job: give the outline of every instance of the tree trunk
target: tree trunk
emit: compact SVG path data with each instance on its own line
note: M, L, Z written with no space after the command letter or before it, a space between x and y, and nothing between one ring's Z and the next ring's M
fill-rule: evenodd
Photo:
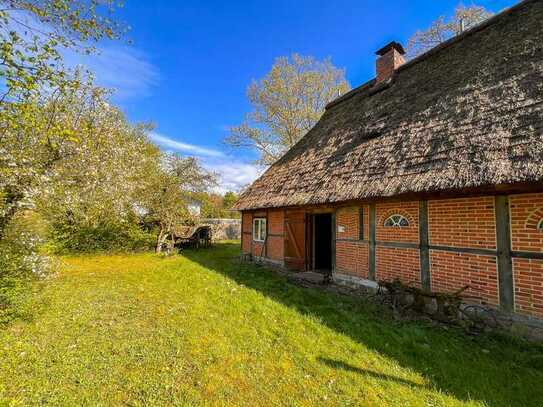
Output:
M173 254L174 251L175 239L173 234L170 234L170 241L168 243L168 254Z
M165 236L164 229L161 225L159 231L157 238L157 241L155 251L158 255L159 254L162 252L162 246L164 239Z

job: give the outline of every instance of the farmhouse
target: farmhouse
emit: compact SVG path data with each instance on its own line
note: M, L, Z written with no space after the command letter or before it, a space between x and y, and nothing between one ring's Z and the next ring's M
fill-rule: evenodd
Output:
M484 304L533 317L543 318L543 0L527 0L413 60L405 63L403 46L394 42L377 51L376 78L331 102L317 125L243 193L235 209L242 211L242 252L297 270L331 270L335 278L370 284L375 281L396 279L438 292L452 292L469 285L469 295Z

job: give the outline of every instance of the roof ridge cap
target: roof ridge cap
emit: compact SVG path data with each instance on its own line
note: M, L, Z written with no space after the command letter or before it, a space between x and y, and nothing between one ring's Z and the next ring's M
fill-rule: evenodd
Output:
M462 41L466 38L493 25L504 17L514 12L530 3L534 3L541 0L523 0L518 3L510 7L505 9L482 22L459 34L453 37L430 49L424 53L408 61L397 69L396 72L402 71L412 66L449 47L458 42Z
M514 12L530 3L534 3L542 0L523 0L518 3L510 7L503 10L495 15L475 26L445 41L402 65L394 72L394 76L398 73L425 60L433 55L474 34L487 28L495 23L505 16ZM375 78L374 78L353 89L347 93L331 101L325 107L325 111L349 99L355 95L369 87L375 82Z

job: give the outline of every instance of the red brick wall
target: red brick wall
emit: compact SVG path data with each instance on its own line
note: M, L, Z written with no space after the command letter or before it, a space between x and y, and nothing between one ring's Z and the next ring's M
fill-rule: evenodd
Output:
M419 201L410 201L408 202L402 202L380 203L376 204L376 240L381 241L411 243L419 243ZM391 281L397 278L404 283L420 286L420 259L418 249L410 248L404 248L386 247L377 245L376 250L376 264L375 277L377 281ZM408 221L410 226L402 227L388 227L384 226L385 221L392 215L403 215Z
M262 249L264 249L264 244L261 242L252 241L252 255L258 257L266 257L266 252Z
M268 215L268 230L269 234L273 234L282 235L284 227L284 212L281 208L277 210L269 210Z
M243 227L242 240L241 244L243 253L252 253L253 256L262 256L267 257L273 260L282 261L284 256L284 241L283 237L284 219L284 211L281 209L274 209L266 212L264 211L253 212L249 211L243 212L242 217ZM262 242L257 242L253 241L252 230L252 222L254 217L260 217L267 218L268 237L265 249Z
M349 208L341 208L337 210L336 215L336 230L337 228L336 237L338 239L359 239L359 207L351 207ZM343 232L339 232L341 228L345 228Z
M281 236L268 236L267 247L267 257L274 260L282 261L284 256L284 238Z
M442 200L428 201L429 234L429 243L432 245L438 245L459 247L496 249L496 235L494 205L494 197L477 197L475 198L469 198Z
M365 240L369 240L369 205L362 205L363 213L363 235Z
M336 242L336 269L339 273L352 275L363 278L368 278L368 261L369 253L368 244L363 242L358 241L360 237L360 206L344 208L338 209L336 213L336 239L348 239L353 241L342 241L340 240ZM364 213L364 220L368 219L367 213ZM363 238L367 239L367 231ZM369 208L365 205L365 212ZM364 230L368 226L364 223ZM342 226L344 231L340 232Z
M432 291L441 292L454 292L469 284L474 288L464 292L464 294L481 298L480 300L474 299L471 301L478 302L483 302L495 306L499 305L498 294L498 280L496 260L495 256L476 255L472 254L451 252L435 250L430 250L431 286Z
M515 310L520 313L529 314L543 319L543 260L513 258L513 264L515 295Z
M284 210L279 209L268 210L268 227L267 250L267 257L274 260L282 261L284 256Z
M406 284L412 284L416 286L420 286L420 261L418 249L404 248L397 248L378 246L376 248L376 281L391 281L397 279Z
M242 215L242 251L245 255L251 253L252 228L252 212L243 212Z
M543 218L543 194L524 194L510 197L510 210L512 241L512 249L520 251L528 251L543 252L543 232L537 229L538 224Z
M242 216L243 232L246 232L251 233L252 229L252 213L250 212L243 212Z
M510 196L511 241L512 249L517 251L538 252L543 252L543 232L536 228L543 217L543 194L525 194ZM515 295L515 310L520 313L543 318L543 260L513 258L514 289Z
M429 245L496 250L496 237L494 196L428 201ZM496 257L491 255L449 252L442 250L430 250L431 290L441 292L453 292L467 285L474 287L467 295L480 297L480 301L493 306L499 306L499 289ZM368 278L368 243L359 241L359 209L363 208L364 240L369 239L369 205L341 208L336 211L336 272ZM536 227L543 216L543 193L510 196L511 241L513 250L543 253L543 232ZM419 201L380 203L376 203L376 241L419 243ZM534 260L513 258L515 308L517 312L543 318L543 260ZM376 250L376 280L389 280L400 278L403 282L420 284L420 262L418 248L394 248L377 245ZM282 209L268 211L268 235L267 257L281 261L284 256L284 213ZM243 229L249 234L243 234L242 246L244 253L251 250L253 213L247 211L243 216ZM387 228L383 226L385 219L392 214L401 214L410 221L409 228ZM262 247L258 242L252 242L253 255L260 255ZM338 231L339 226L345 227L343 232Z
M376 205L376 241L382 241L411 242L415 243L419 242L418 219L419 204L416 200L415 202L408 202L386 203ZM405 227L385 227L384 224L386 219L390 216L396 214L402 215L407 218L409 222L409 226Z
M243 234L242 237L242 252L245 254L247 254L251 253L251 236L248 234Z
M368 243L350 241L336 241L336 271L343 274L347 274L357 276L363 278L368 278Z

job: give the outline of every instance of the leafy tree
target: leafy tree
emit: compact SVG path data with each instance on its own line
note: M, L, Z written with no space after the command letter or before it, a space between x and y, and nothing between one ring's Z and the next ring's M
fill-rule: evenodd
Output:
M319 61L312 57L293 54L290 58L286 57L277 58L270 72L261 80L252 82L247 89L247 96L254 110L247 115L243 123L230 129L230 134L224 142L234 147L255 148L260 154L259 163L269 165L279 158L316 124L323 113L325 105L350 89L344 75L344 71L335 67L329 59Z
M473 27L479 24L493 15L483 7L474 5L467 7L460 5L455 10L454 14L451 18L447 19L443 16L438 17L427 30L418 30L408 41L408 54L409 58L413 58L426 52L451 38L460 34L464 31Z
M223 208L226 209L231 209L238 199L238 197L234 192L230 191L226 192L223 198Z
M61 166L84 155L80 137L91 134L91 128L99 126L97 122L85 122L86 128L82 127L78 109L88 109L91 100L97 102L103 99L95 96L103 91L88 86L84 75L67 69L63 64L62 54L68 49L88 53L95 52L91 44L103 38L116 39L121 33L121 27L109 17L115 6L113 1L93 0L80 1L68 0L0 0L0 271L0 309L6 304L6 300L13 292L14 282L33 275L39 275L44 269L42 258L38 254L39 238L34 227L28 227L29 209L36 209L37 199L52 196L51 191L58 188L55 182L62 179L59 175ZM70 98L87 98L89 103L69 103Z
M190 195L197 201L201 202L202 205L201 218L239 218L239 212L230 210L233 204L237 199L237 195L232 192L226 192L224 196L213 192L197 192Z
M201 218L222 218L222 207L223 201L222 196L216 193L210 192L198 192L200 193L193 194L192 197L200 202L202 206L201 211Z
M123 31L122 26L110 17L118 4L113 0L87 0L83 1L67 0L2 0L0 6L0 78L6 86L2 101L12 98L25 97L30 93L39 93L46 89L64 89L79 85L77 78L73 78L63 65L62 51L70 49L89 54L96 51L91 44L103 38L118 39Z
M141 207L145 210L147 220L158 225L156 244L156 252L161 253L163 246L167 243L169 250L173 250L175 228L190 221L191 217L187 209L187 202L191 193L202 192L207 190L216 184L216 175L205 170L194 157L183 157L177 154L165 154L160 165L155 173L150 175L150 181L146 187L146 193L142 194L143 198L140 203Z
M89 85L78 92L52 101L53 106L47 105L46 111L52 110L57 113L53 119L50 113L46 113L59 127L70 131L72 141L63 139L61 144L62 156L50 166L46 176L42 176L40 181L28 179L25 183L41 192L36 198L37 208L53 226L57 238L65 242L62 247L80 250L107 247L108 240L117 248L123 248L121 236L126 235L125 231L135 229L134 205L149 173L155 170L160 154L158 148L147 139L148 126L130 124L122 113L108 103L107 92ZM86 246L84 235L89 242Z
M58 162L68 157L73 149L67 148L79 142L74 128L76 124L57 119L64 114L62 110L67 104L58 103L74 94L81 94L82 87L89 94L84 77L79 73L66 70L62 62L62 52L66 49L75 49L89 53L94 51L90 44L103 38L119 38L119 25L108 17L115 7L113 1L91 0L82 2L66 0L0 0L0 81L4 92L0 99L0 241L4 235L9 222L18 211L33 205L33 197L40 194L38 186L44 178L50 178L52 167Z

